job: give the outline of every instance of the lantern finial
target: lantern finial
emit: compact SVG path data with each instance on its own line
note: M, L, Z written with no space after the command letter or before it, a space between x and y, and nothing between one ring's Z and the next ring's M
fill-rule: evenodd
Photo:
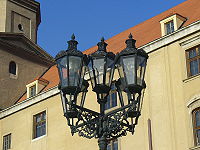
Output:
M72 40L75 40L75 37L74 32L71 37Z
M75 39L75 37L74 32L71 37L71 39L72 40L68 41L68 50L77 50L77 45L78 43Z
M131 33L129 35L129 39L132 39L133 37Z
M105 51L106 53L106 48L108 44L106 42L105 44L104 37L102 37L101 40L102 41L97 44L98 48L98 51Z
M136 48L136 45L135 47L136 40L134 39L133 38L132 34L130 33L128 37L130 38L128 39L127 39L125 43L127 44L127 48Z
M103 36L101 39L101 42L105 42L103 41L105 40Z

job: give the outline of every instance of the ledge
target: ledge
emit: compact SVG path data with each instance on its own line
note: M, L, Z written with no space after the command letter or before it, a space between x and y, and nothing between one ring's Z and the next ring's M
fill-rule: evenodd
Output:
M194 146L196 147L189 148L189 150L200 150L200 146Z
M188 78L183 80L184 84L185 83L189 82L198 78L200 78L200 74L199 74L189 77Z
M60 93L60 91L59 91L57 86L56 86L52 88L47 91L45 91L39 94L34 97L29 98L21 102L16 104L1 111L0 112L0 119L2 119L6 117L23 109L31 106L37 103L49 98L50 97L51 97Z

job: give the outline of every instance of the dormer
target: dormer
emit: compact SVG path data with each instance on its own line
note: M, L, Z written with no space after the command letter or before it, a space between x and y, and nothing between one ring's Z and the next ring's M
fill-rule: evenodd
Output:
M38 78L40 79L36 79L27 85L26 84L27 92L27 98L33 97L37 95L40 91L48 85L49 81L46 80L42 78Z
M161 26L161 30L162 36L164 36L172 33L177 30L181 28L187 19L184 17L176 13L176 14L171 15L165 18L160 21Z

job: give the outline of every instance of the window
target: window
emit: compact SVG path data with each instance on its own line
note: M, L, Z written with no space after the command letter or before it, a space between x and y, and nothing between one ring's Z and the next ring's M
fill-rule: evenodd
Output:
M200 145L200 108L198 108L194 110L192 114L193 114L193 123L194 133L195 145Z
M3 150L7 150L11 148L11 134L10 134L3 136Z
M112 140L111 139L108 143L107 148L107 150L118 150L118 140L116 139Z
M115 84L113 83L111 87L111 89L110 93L107 98L107 103L105 104L105 108L106 110L114 107L117 106L117 93Z
M34 115L33 120L33 138L37 138L46 134L46 111L44 111L38 114Z
M18 24L18 28L20 31L24 31L23 26L22 24Z
M188 76L192 76L196 75L200 73L200 46L196 46L198 47L195 47L191 49L186 51L187 64Z
M165 23L165 29L166 35L171 33L174 32L174 22L172 21Z
M34 85L30 87L29 91L30 93L29 92L29 97L32 97L36 95L36 85Z
M13 61L11 61L9 65L9 73L15 75L17 75L17 70L16 63Z

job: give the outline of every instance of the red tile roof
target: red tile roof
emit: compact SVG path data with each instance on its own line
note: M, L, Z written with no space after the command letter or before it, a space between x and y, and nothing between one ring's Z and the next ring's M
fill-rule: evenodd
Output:
M106 41L108 43L107 50L115 53L119 52L123 49L125 48L125 43L124 43L130 33L132 33L133 37L137 40L136 45L138 47L142 46L161 37L161 31L160 20L172 15L173 14L178 14L186 18L187 18L187 20L183 26L186 26L198 20L200 20L200 10L199 8L200 4L200 0L186 0L186 1L162 13L139 24L114 36ZM83 52L86 54L89 54L97 50L97 46L95 46Z
M139 24L129 29L124 31L117 35L105 41L108 43L107 50L116 53L120 52L121 50L125 48L125 41L130 33L132 33L134 37L137 41L135 46L139 47L157 39L161 37L161 31L160 20L172 15L173 14L178 14L186 18L187 18L187 20L184 24L183 26L187 26L192 23L197 21L200 20L200 10L199 8L200 4L200 0L186 0L186 1L162 13ZM42 78L50 82L49 83L43 90L44 91L49 89L57 85L58 85L59 81L58 72L57 73L57 68L54 64L42 77ZM90 54L97 50L96 46L93 47L83 52L86 54ZM22 96L18 102L20 102L26 99L26 96Z
M55 64L54 66L52 66L42 77L41 76L39 80L42 79L42 81L48 82L48 83L45 88L41 91L39 92L45 91L51 88L56 86L56 84L57 86L59 82L59 78L57 68ZM24 95L17 101L20 102L26 99L27 96L25 92Z

